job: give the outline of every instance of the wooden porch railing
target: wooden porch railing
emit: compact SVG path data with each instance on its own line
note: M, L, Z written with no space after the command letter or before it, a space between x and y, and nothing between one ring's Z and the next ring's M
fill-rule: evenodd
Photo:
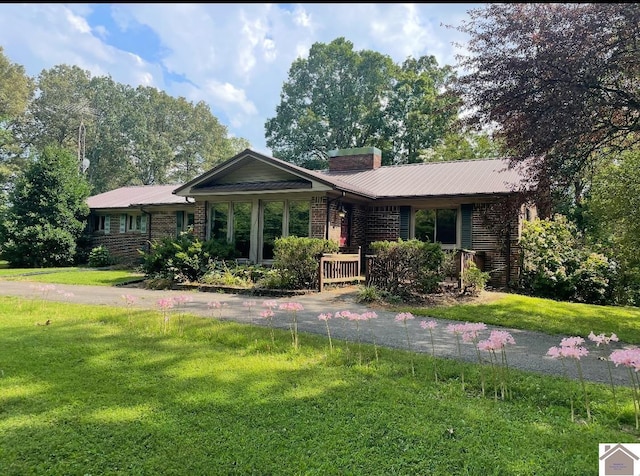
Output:
M365 280L361 275L361 248L357 247L357 253L332 253L324 254L320 257L318 278L319 284L319 292L323 292L324 286L330 283L345 283Z

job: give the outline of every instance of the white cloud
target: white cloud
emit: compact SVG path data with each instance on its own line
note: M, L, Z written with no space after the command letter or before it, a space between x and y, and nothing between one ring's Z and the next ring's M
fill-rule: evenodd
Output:
M67 19L70 25L80 33L90 33L91 29L85 19L72 13L69 9L66 12Z

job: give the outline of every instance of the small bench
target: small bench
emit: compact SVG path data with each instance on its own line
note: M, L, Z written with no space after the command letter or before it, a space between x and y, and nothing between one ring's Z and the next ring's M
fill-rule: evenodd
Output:
M320 257L318 278L319 286L319 292L322 292L326 284L335 283L347 283L356 281L359 282L366 280L361 274L361 249L359 246L356 253L325 253Z

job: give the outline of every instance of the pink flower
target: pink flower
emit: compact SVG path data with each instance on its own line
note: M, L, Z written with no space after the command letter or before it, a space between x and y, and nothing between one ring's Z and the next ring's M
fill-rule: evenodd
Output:
M263 307L267 307L271 309L276 308L279 306L275 300L264 300L262 304Z
M159 300L158 299L157 305L163 310L169 309L174 307L174 302L172 298L163 298Z
M489 338L479 342L477 345L480 350L491 351L502 350L508 344L515 344L515 340L509 332L500 330L493 330L490 334Z
M580 344L584 343L584 339L580 337L568 337L562 339L559 347L553 347L548 350L547 355L552 358L573 358L577 360L584 356L588 355L589 351Z
M408 320L414 319L414 317L412 313L408 312L403 312L405 313L398 313L395 317L395 321L398 322L405 322Z
M610 356L610 360L617 366L622 365L635 368L637 371L640 367L640 348L633 348L631 349L621 349L613 351Z
M207 306L211 309L217 309L221 308L222 304L218 301L211 301L207 303Z
M243 304L244 307L248 307L251 308L256 306L256 301L251 300L249 301L244 301Z
M432 320L430 321L421 321L420 324L421 328L424 329L433 329L437 327L437 325L436 321Z
M454 334L460 334L464 333L466 328L464 324L448 324L446 328L447 331Z
M594 341L598 347L600 344L607 345L611 342L616 342L619 340L616 334L612 333L610 337L608 337L603 333L595 335L592 330L588 336L589 340Z
M318 319L324 321L328 321L330 318L331 320L332 314L330 313L321 313L323 314L318 315Z
M291 302L287 302L279 305L279 309L282 310L293 312L305 310L301 303Z
M125 301L127 306L128 305L131 305L135 303L137 299L135 298L137 297L127 294L126 295L122 295L122 297Z
M191 302L192 300L193 299L189 296L185 295L178 295L173 298L174 302L179 305L187 302Z
M367 320L376 318L379 316L373 311L368 311L361 314L360 315L363 320Z
M262 311L261 311L259 315L263 318L271 318L274 316L274 312L270 309L266 309Z
M560 345L562 347L573 347L578 346L584 343L585 342L583 338L578 336L573 337L562 338Z

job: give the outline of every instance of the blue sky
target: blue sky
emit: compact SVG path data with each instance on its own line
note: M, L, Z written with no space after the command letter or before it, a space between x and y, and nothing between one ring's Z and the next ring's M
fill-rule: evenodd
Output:
M0 5L0 44L9 60L25 67L27 75L36 77L41 71L61 64L76 65L96 76L109 76L123 84L153 86L173 96L181 96L193 102L203 100L232 136L245 137L256 151L271 154L265 143L264 124L268 118L274 117L283 83L287 81L289 68L296 58L305 57L314 42L329 43L340 36L354 43L354 50L373 50L390 56L398 64L409 56L434 55L441 66L456 64L455 54L465 51L455 48L453 42L466 43L467 37L441 24L457 26L468 17L468 10L483 7L481 3L438 3L398 4L394 3L346 4L303 3L299 4L224 3L220 4L131 4L125 3L103 4L4 4Z

